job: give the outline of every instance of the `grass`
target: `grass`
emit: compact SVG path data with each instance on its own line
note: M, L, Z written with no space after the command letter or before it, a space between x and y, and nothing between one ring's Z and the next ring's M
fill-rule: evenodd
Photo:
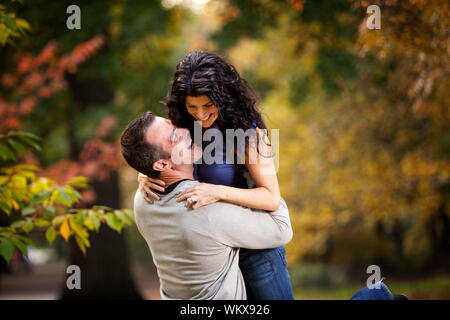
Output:
M408 299L450 299L450 274L446 275L441 275L423 279L407 281L403 280L399 281L392 279L385 279L384 282L389 289L394 294L402 294L408 297ZM323 300L333 299L340 300L348 300L365 285L361 284L360 286L354 285L345 285L330 287L316 287L294 288L294 293L295 299L302 300L308 300L312 299Z

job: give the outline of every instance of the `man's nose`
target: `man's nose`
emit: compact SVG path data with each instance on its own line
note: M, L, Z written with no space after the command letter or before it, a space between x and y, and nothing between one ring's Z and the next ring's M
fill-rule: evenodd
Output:
M190 138L190 133L188 129L184 128L183 128L181 132L184 138Z

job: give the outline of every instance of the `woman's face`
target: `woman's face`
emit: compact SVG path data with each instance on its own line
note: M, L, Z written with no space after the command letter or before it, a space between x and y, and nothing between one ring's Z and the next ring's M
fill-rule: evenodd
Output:
M217 118L219 113L219 109L213 103L207 95L200 95L202 96L195 97L191 96L187 96L185 100L186 106L188 113L192 115L196 120L200 121L203 128L209 128L214 122Z

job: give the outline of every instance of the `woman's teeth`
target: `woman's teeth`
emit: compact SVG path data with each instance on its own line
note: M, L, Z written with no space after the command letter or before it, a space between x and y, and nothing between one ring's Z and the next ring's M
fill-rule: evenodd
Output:
M208 116L207 117L203 119L198 119L201 121L205 121L209 119L210 117L210 115Z

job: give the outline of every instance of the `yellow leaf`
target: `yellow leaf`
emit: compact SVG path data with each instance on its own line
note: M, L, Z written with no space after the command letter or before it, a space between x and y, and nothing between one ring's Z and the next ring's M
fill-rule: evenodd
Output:
M65 219L61 225L60 229L60 233L66 241L67 242L69 238L71 233L67 218Z
M15 200L12 199L10 200L12 204L14 209L16 210L20 210L18 209L20 208L18 204Z
M84 244L82 239L78 236L76 234L75 238L76 242L77 242L78 246L85 256L86 252L86 248Z
M55 217L52 221L53 226L55 226L55 227L64 221L65 218L66 220L66 217L64 216L59 216Z
M90 231L91 229L91 231L95 229L94 225L91 220L90 217L88 217L84 220L84 224Z

